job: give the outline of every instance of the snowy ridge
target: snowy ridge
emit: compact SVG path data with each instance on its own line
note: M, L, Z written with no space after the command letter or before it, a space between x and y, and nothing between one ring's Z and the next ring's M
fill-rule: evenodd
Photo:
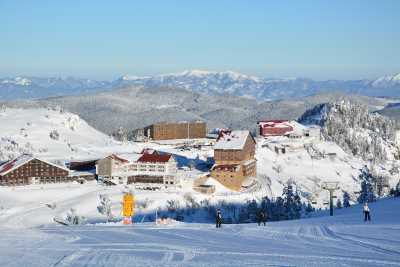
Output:
M376 80L372 82L372 86L375 87L381 87L386 88L396 86L400 84L400 73L393 75L388 75L381 77Z
M306 124L316 124L322 126L322 133L327 141L334 141L346 151L365 160L369 160L381 162L389 160L394 160L399 158L399 148L396 143L397 133L399 129L399 125L394 121L375 113L370 113L365 105L360 104L353 102L343 100L333 103L321 104L307 111L300 117L299 122Z
M395 90L400 88L400 74L392 76L386 76L373 80L330 80L320 81L304 78L289 78L285 79L265 78L261 78L247 75L232 71L227 71L185 70L184 72L141 77L135 76L124 76L112 83L117 86L136 85L141 85L147 87L164 87L181 88L198 92L213 94L218 94L229 93L234 95L266 100L283 99L288 98L301 97L331 91L338 91L357 94L375 96L398 96L400 93Z
M0 78L0 100L25 99L54 96L83 94L108 90L117 89L131 85L139 85L147 88L162 87L182 88L188 90L210 94L222 94L227 93L239 96L255 98L261 100L271 100L301 97L332 91L373 96L399 96L400 82L400 74L384 76L375 80L330 80L320 81L304 78L288 78L284 79L264 78L248 75L233 71L218 71L198 70L194 69L181 72L149 76L125 75L113 81L99 81L69 77L65 78L55 77L46 78L32 77Z
M77 115L64 111L59 108L18 109L6 108L0 111L0 125L4 126L1 133L0 140L0 162L17 157L24 153L49 159L94 158L108 154L120 145L105 134L99 132L91 127Z
M70 77L27 77L19 76L21 77L9 78L0 78L0 101L4 101L18 99L24 99L41 98L55 96L83 94L90 92L94 92L108 90L110 83L103 81L98 81L90 79L85 79Z

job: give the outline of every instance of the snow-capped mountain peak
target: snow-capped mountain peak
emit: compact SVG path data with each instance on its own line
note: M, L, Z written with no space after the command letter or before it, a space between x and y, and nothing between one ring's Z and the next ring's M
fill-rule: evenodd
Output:
M377 79L376 80L372 82L372 86L377 87L385 87L383 88L399 85L400 83L400 73L392 75L386 75Z
M147 76L124 75L114 81L108 82L76 78L72 77L62 78L21 77L0 79L0 99L4 100L38 98L65 95L71 95L115 89L128 86L142 86L146 88L167 87L184 89L199 93L223 94L228 93L233 95L253 98L261 100L275 100L302 97L332 91L338 91L350 94L357 94L371 96L400 96L400 73L393 75L384 76L375 80L330 80L318 81L307 78L261 78L230 70L226 71L213 71L198 69L193 69L180 72Z
M170 75L179 76L192 76L203 77L207 75L214 74L217 72L213 72L205 70L200 70L196 69L194 70L184 70L183 72L179 73L172 74Z
M32 81L30 79L23 77L17 77L13 79L6 79L1 81L2 84L11 84L23 86L28 86L32 84Z
M16 77L15 80L15 84L26 86L30 85L33 82L27 78L21 77Z

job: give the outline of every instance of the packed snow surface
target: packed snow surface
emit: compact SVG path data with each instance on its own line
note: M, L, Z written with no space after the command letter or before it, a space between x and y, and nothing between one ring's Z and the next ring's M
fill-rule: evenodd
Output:
M108 223L100 220L81 226L61 226L52 222L52 216L74 205L78 205L78 212L83 215L90 215L96 204L93 200L98 194L112 189L92 184L81 185L71 184L68 191L64 189L65 185L52 185L43 189L30 190L5 188L1 189L3 209L0 214L0 266L246 266L400 266L400 199L387 199L371 204L372 222L364 223L362 219L362 207L358 205L346 209L336 210L334 217L329 217L324 211L312 218L299 220L276 222L268 222L266 227L254 224L224 225L218 230L213 224L173 222L167 225L156 225L152 223L140 223L140 218L135 217L135 225L125 226L118 222ZM51 209L44 204L54 200L57 208ZM137 199L144 198L143 193L136 192ZM91 209L87 203L93 204Z

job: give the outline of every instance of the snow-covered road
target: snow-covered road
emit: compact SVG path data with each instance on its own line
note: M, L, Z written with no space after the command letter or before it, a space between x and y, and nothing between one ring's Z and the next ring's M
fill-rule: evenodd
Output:
M266 227L251 224L243 225L225 225L220 229L215 229L213 225L180 223L166 226L156 226L152 224L137 224L132 226L110 225L91 225L75 227L67 227L52 225L26 230L0 228L0 266L400 266L400 199L388 199L370 205L373 212L373 223L362 223L359 207L342 210L334 217L322 217L293 221L269 223Z

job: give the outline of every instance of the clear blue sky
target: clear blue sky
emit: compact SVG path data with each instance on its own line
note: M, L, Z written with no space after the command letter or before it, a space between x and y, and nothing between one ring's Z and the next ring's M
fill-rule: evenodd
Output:
M111 79L124 74L140 75L177 72L187 69L233 70L265 77L292 77L297 76L324 79L332 78L343 79L374 78L381 75L400 72L400 0L376 0L294 1L232 1L166 1L79 1L69 0L62 1L0 0L0 77L22 74L29 75L73 75L83 77Z

